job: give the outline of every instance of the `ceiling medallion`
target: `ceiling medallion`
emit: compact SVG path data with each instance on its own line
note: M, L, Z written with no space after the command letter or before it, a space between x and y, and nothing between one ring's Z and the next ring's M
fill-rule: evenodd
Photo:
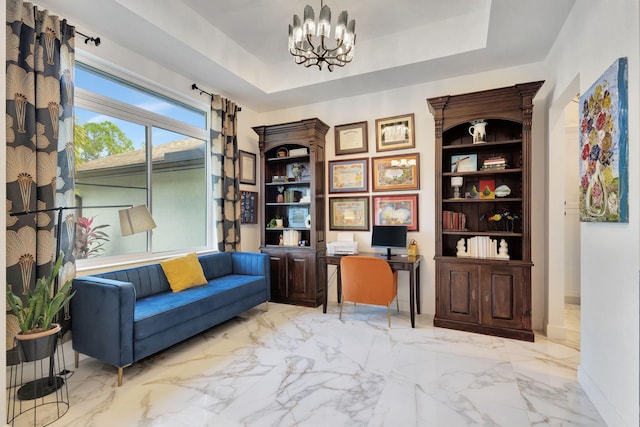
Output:
M321 1L321 7L319 19L316 24L313 8L308 4L304 10L304 21L302 25L298 15L293 14L293 26L289 25L288 31L289 35L289 51L294 57L296 63L306 67L317 66L322 71L322 64L326 62L329 72L333 71L334 66L342 67L352 61L355 47L355 20L348 21L348 11L342 11L339 16L334 35L336 42L335 47L329 48L325 41L330 37L331 27L331 9Z

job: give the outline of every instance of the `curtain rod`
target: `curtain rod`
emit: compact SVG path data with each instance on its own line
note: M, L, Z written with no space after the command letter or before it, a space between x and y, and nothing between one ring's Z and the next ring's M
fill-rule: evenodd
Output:
M211 98L212 100L214 95L215 94L206 91L198 87L196 83L193 83L191 87L193 91L194 90L198 90L200 95L205 94L209 95ZM242 111L242 108L238 106L237 109L237 111Z
M93 42L97 48L101 43L100 37L92 37L84 34L79 31L76 30L76 34L80 35L80 36L85 38L85 44L88 44L89 42Z

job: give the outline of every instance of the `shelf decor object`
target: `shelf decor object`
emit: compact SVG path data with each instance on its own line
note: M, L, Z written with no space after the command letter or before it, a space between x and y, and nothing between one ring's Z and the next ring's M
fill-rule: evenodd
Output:
M260 163L261 185L258 220L260 231L260 251L269 255L271 276L271 301L316 307L324 301L324 281L320 280L316 265L318 257L324 254L326 249L325 232L326 200L324 195L325 177L325 137L330 127L316 117L289 123L253 127L257 135L260 153Z
M463 185L463 177L461 176L454 176L452 177L451 178L451 185L454 189L454 193L453 197L457 199L458 198L460 198L460 189Z
M530 341L534 340L531 321L531 139L533 99L543 82L539 81L502 88L460 95L435 97L426 100L435 120L435 214L436 312L433 322L436 326ZM464 183L464 197L460 197L459 189Z

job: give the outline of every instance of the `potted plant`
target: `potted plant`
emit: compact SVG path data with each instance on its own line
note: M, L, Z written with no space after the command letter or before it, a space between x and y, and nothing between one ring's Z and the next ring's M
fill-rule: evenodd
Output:
M16 337L18 341L18 353L21 361L29 361L38 360L53 354L57 338L57 334L60 330L60 325L53 323L56 316L63 306L68 303L75 293L69 294L72 282L68 281L52 296L52 290L64 257L62 251L56 261L49 277L43 277L37 280L34 290L27 290L24 300L13 292L10 285L7 285L7 302L18 321L20 331Z
M84 259L97 255L104 250L105 243L110 241L107 233L101 230L109 226L108 224L96 225L94 226L95 217L88 218L78 217L76 223L76 236L75 247L73 253L75 259Z

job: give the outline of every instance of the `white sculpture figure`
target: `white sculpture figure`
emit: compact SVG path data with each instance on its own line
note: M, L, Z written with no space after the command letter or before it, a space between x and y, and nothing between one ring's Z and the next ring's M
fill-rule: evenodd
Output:
M456 256L461 257L467 256L466 250L465 247L465 240L462 238L461 237L458 241L456 246L457 250Z
M505 239L501 239L499 248L497 258L505 259L509 259L510 257L508 253L508 245Z

